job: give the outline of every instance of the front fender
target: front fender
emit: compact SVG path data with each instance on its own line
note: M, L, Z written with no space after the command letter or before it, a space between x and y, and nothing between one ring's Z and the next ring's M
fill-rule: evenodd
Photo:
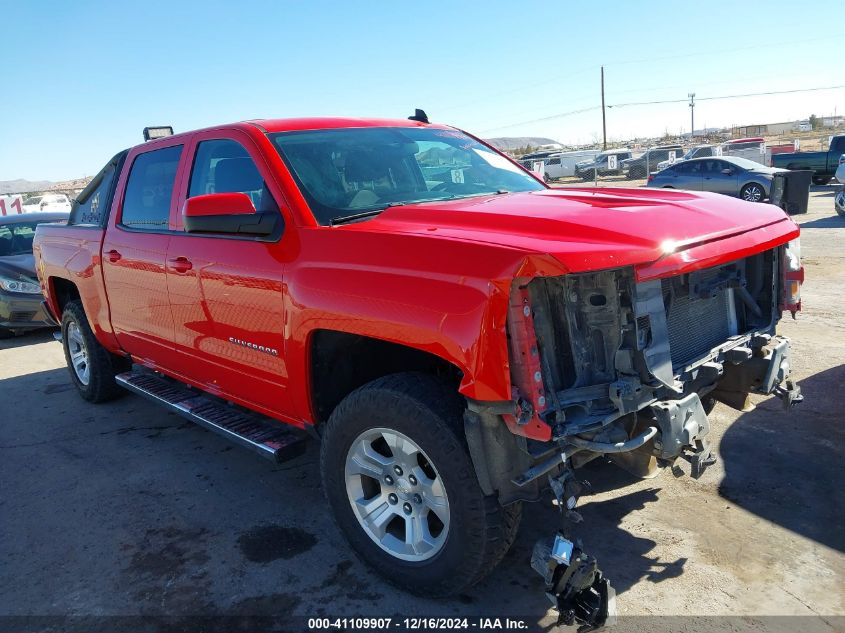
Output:
M288 350L289 355L300 360L295 365L306 367L307 342L316 330L330 330L360 335L406 346L435 355L457 367L462 373L460 392L470 398L481 400L508 400L510 396L505 329L509 283L503 288L491 280L473 279L454 280L406 275L380 270L340 270L332 267L310 266L299 270L288 282L290 333L288 339L294 347Z

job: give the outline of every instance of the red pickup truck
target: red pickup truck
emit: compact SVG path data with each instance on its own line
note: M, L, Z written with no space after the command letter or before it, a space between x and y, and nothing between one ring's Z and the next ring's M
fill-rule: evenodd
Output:
M273 459L289 459L302 450L306 430L320 437L323 486L340 528L359 555L388 579L417 594L435 596L457 593L485 576L502 558L515 537L524 502L537 500L549 486L563 511L564 528L536 547L533 562L565 616L599 626L607 617L612 589L593 559L570 540L568 522L584 486L574 469L603 454L642 476L686 458L695 477L714 459L707 442L708 412L717 400L743 410L751 393L776 394L790 405L802 397L789 375L789 343L774 332L782 312L800 309L801 268L797 226L779 208L702 193L640 189L552 189L478 138L418 115L409 120L313 119L247 121L153 140L115 155L75 202L68 227L39 226L34 249L46 306L62 325L62 339L72 379L83 398L96 403L132 390Z

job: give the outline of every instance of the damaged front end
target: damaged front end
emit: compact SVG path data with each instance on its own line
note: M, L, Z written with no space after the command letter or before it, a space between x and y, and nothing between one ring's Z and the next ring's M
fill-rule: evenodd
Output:
M689 462L691 476L698 478L715 459L708 444L708 414L717 400L742 411L751 409L749 394L776 394L787 407L801 401L800 389L790 380L789 341L774 332L782 310L800 310L800 282L804 275L791 243L725 264L668 277L638 281L632 268L533 279L513 285L509 317L511 371L516 399L509 407L473 406L467 417L467 434L473 454L494 444L503 455L502 418L519 449L503 457L502 469L486 463L486 485L505 502L536 497L548 478L564 517L564 526L551 541L538 543L531 565L542 574L564 621L579 622L587 629L603 626L612 615L612 589L595 562L569 534L578 496L587 488L574 486L574 469L603 454L640 477L654 476L660 467L675 466L680 458Z
M535 416L550 427L552 441L571 444L582 449L578 462L602 453L620 453L609 447L657 429L649 450L638 450L637 458L623 463L639 475L650 474L657 465L668 465L684 455L693 459L693 476L698 476L709 461L707 414L717 399L740 410L750 409L749 394L778 394L787 406L800 401L800 391L789 379L789 341L774 334L783 302L784 261L789 261L788 248L780 247L722 265L662 279L636 281L634 269L620 269L550 278L536 278L517 291L532 306L530 315L537 344L526 353L539 359L541 380L530 386L544 393L546 407L540 407L540 399L528 403ZM521 349L515 379L526 351ZM529 389L523 376L520 387L520 393Z

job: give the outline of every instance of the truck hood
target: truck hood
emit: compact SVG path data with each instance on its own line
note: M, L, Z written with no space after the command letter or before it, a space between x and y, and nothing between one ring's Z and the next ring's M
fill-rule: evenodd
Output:
M548 254L561 264L568 273L655 262L673 253L776 225L779 230L768 230L755 241L763 242L797 232L797 227L780 208L770 204L750 203L717 194L667 190L608 188L567 188L430 202L389 208L373 220L343 226L343 230L414 234L453 240L488 243L533 254Z

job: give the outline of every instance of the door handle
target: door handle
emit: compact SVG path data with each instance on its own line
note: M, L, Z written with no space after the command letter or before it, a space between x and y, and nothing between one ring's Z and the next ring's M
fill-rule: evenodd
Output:
M121 253L114 249L112 249L106 253L109 262L114 263L120 260L122 257Z
M181 256L167 260L171 269L179 273L184 273L192 269L192 262L186 258Z

